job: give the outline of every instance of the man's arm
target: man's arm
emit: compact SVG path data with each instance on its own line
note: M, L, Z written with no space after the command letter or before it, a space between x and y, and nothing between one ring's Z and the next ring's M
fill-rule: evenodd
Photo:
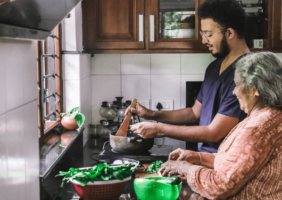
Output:
M202 104L197 100L196 100L193 106L194 107L186 108L182 109L173 111L157 111L153 113L152 119L159 122L172 124L179 125L184 125L195 124L199 122L201 112Z
M133 130L138 130L137 134L146 139L147 138L154 137L155 133L161 136L165 136L181 140L192 142L208 142L215 143L227 135L230 130L239 122L238 118L225 115L217 113L210 125L206 126L180 126L164 124L154 123L150 123L150 126L154 126L147 129L146 126L147 126L146 122L144 123L135 124ZM150 130L153 130L154 133L151 133Z
M137 103L136 108L128 108L129 112L136 114L141 117L148 120L154 120L159 122L172 124L179 125L184 125L195 124L199 122L201 112L202 104L196 100L196 101L193 106L194 107L181 109L180 110L168 111L155 111L149 110L142 106L138 104Z

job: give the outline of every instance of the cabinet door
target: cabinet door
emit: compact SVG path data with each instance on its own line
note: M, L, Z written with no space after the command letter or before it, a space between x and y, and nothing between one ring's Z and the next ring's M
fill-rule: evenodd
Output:
M205 1L203 0L177 0L179 1L171 0L148 0L146 9L148 10L148 14L146 17L149 24L148 30L147 30L149 49L159 49L194 50L192 51L207 49L205 45L202 44L202 39L199 32L200 30L200 21L197 14L198 6Z
M273 7L272 24L272 48L275 49L282 49L282 11L282 0L273 0Z
M82 0L83 18L83 44L85 50L97 50L95 49L104 50L127 49L144 49L144 36L143 32L144 28L144 0Z

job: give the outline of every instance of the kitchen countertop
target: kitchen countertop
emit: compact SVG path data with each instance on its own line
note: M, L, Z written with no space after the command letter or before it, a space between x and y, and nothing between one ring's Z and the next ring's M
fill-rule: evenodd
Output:
M89 139L89 140L84 147L83 151L84 165L86 167L92 166L96 164L99 157L98 156L101 151L103 147L104 141L101 139ZM183 183L181 193L178 199L181 200L203 200L205 199L198 194L193 192L187 184L188 183ZM125 189L119 200L137 200L137 198L134 191L133 185L134 175L131 180L127 182ZM62 199L63 200L82 200L76 193L72 184L71 183L67 183L64 188L64 195Z
M60 160L68 150L75 141L80 134L82 134L84 129L83 128L79 130L68 131L64 131L63 134L70 134L68 135L72 138L70 144L66 146L61 146L60 144L60 140L59 140L51 145L44 145L40 147L40 178L46 178L54 167Z

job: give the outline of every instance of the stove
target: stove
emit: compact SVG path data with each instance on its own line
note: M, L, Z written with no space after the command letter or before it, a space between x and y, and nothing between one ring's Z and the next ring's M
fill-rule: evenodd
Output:
M136 153L126 153L113 151L109 145L107 149L105 149L105 144L103 148L103 149L99 155L98 154L99 160L100 162L109 163L113 163L114 161L122 158L125 159L135 160L140 162L140 164L146 164L151 163L157 160L161 160L161 161L165 162L168 160L168 156L166 155L152 155L151 152L148 151Z

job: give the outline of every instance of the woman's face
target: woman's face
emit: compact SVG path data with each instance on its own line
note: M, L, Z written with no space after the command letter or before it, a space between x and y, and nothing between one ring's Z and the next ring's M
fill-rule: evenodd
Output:
M238 78L237 71L235 71L234 81L235 83L235 87L233 91L233 95L236 95L238 100L240 104L240 109L244 111L246 114L250 114L250 113L255 106L258 102L258 94L254 86L251 86L245 85L242 83L238 82Z

